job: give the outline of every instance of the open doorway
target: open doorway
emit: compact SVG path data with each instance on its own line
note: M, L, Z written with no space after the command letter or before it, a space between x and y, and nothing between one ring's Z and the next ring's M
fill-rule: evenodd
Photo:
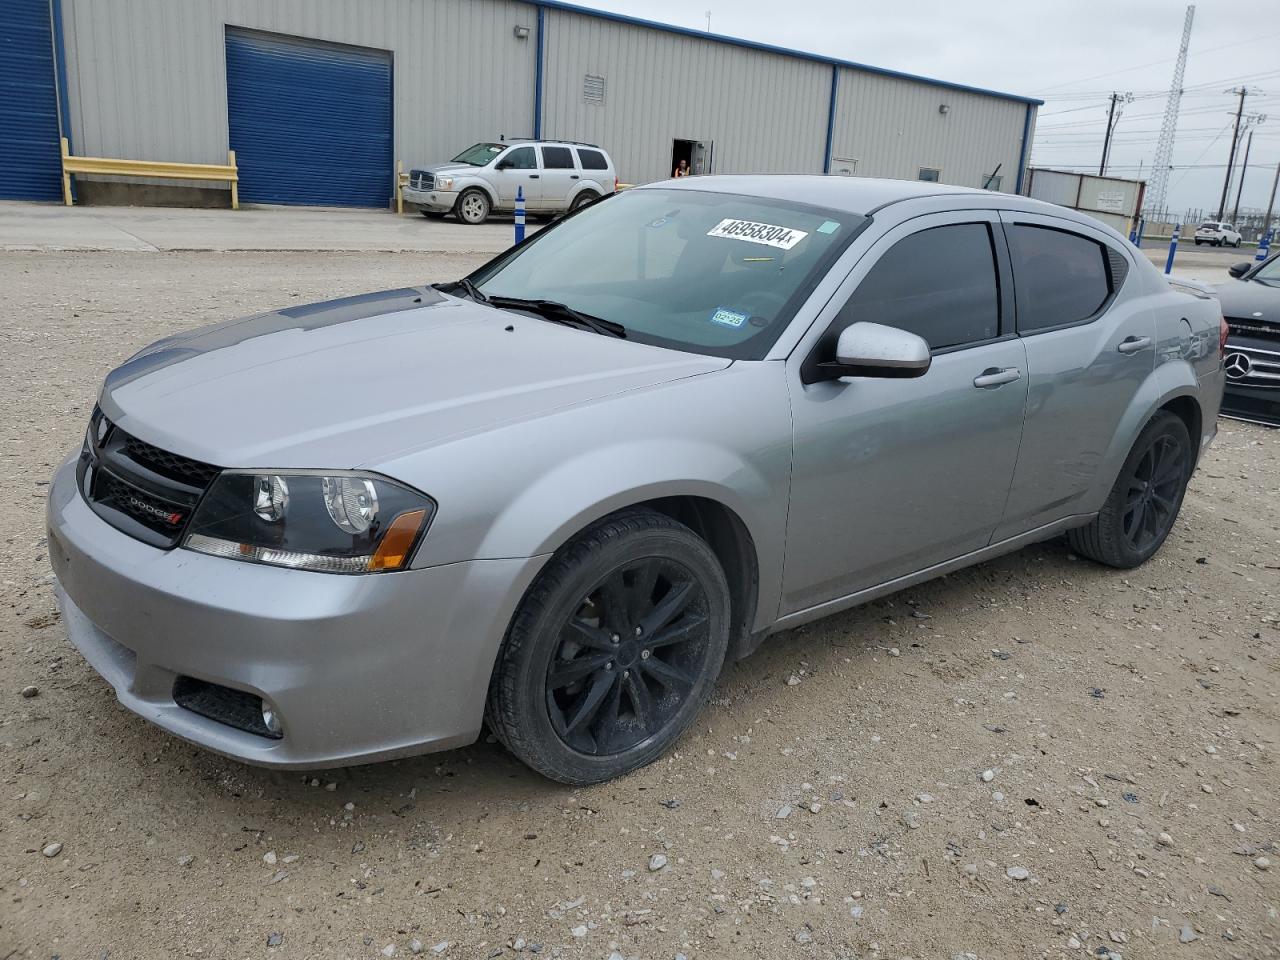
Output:
M680 166L681 160L685 163L690 173L696 175L704 175L712 172L713 143L709 141L698 141L682 139L674 139L672 148L671 165L671 175L674 176L674 172Z

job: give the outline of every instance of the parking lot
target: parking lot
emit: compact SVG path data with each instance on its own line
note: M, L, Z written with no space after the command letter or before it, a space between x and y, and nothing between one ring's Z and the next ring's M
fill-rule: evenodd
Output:
M1228 420L1195 477L1171 539L1152 562L1127 574L1091 565L1053 541L770 639L756 656L726 669L712 706L671 757L616 783L575 791L542 780L490 742L419 759L305 775L259 771L187 746L127 712L67 641L52 598L42 503L53 467L80 442L102 376L143 344L174 331L277 306L460 276L507 243L510 224L471 228L375 214L287 217L264 227L219 211L86 211L79 219L18 206L0 212L0 271L3 530L0 729L0 958L334 957L427 956L678 957L987 957L1257 958L1280 955L1278 749L1280 735L1280 432ZM1217 281L1244 251L1194 251L1179 271ZM176 224L177 214L208 221L203 230Z

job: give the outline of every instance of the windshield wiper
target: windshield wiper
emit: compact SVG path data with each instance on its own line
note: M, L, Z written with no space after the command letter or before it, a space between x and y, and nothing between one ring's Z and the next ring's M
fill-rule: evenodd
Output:
M467 277L456 281L435 284L431 285L436 289L448 293L455 293L459 290L465 293L475 302L484 304L489 302L489 298Z
M626 328L621 324L581 312L563 303L542 299L527 299L496 295L484 300L488 305L503 309L522 310L532 312L546 320L619 338L627 338Z

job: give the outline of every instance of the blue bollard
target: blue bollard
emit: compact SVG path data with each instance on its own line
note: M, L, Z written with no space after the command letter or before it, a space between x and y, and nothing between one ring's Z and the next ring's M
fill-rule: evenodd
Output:
M1173 265L1179 239L1181 224L1175 224L1173 233L1171 239L1168 255L1164 271L1165 275L1170 274Z
M525 240L525 227L526 223L525 202L522 187L518 187L516 198L514 220L514 241L517 246Z
M1268 230L1263 236L1259 243L1255 257L1255 261L1263 261L1267 259L1269 255L1269 248L1274 230Z

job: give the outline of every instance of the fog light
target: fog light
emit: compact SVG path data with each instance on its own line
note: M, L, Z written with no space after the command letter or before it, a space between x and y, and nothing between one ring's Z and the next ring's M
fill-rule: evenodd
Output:
M262 708L262 717L264 725L270 734L274 736L281 736L282 728L278 716L272 707L264 701Z

